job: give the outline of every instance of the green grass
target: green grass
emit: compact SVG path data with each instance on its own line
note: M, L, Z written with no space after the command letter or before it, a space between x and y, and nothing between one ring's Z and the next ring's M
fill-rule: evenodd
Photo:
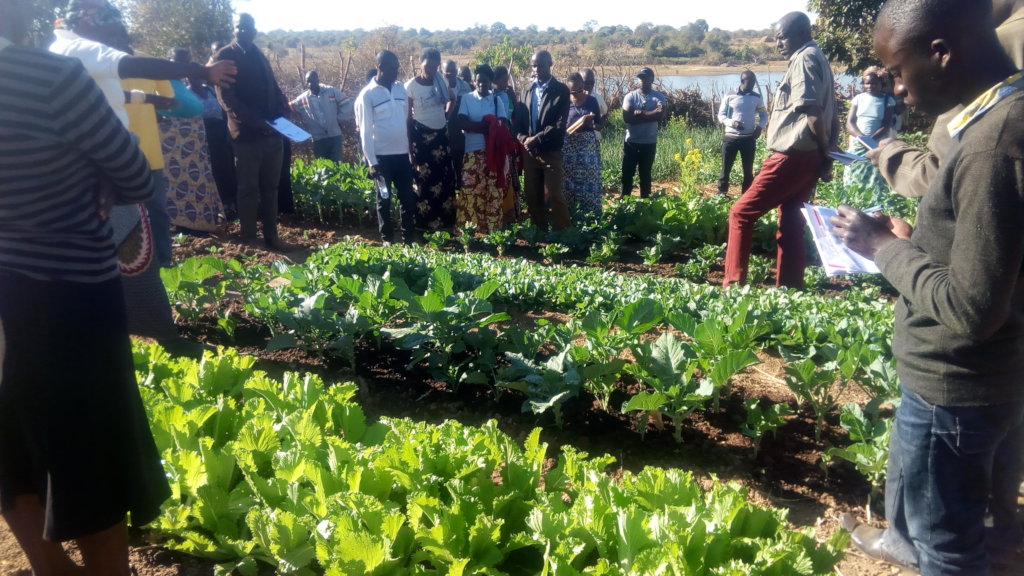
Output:
M717 180L721 164L721 151L722 131L715 128L702 128L689 126L683 118L672 118L659 132L657 151L652 173L653 181L679 181L681 177L680 164L674 159L677 154L683 158L692 147L700 150L702 158L696 181L698 185L713 183ZM618 190L620 186L622 150L625 132L625 124L621 115L612 111L602 134L601 152L603 168L602 174L604 187ZM743 178L738 159L729 181L738 186ZM755 167L759 166L766 153L763 138L758 144Z

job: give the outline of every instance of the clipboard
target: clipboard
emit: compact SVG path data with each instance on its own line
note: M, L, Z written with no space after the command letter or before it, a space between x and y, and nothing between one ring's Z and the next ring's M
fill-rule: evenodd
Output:
M307 132L297 125L283 117L279 117L272 121L267 121L267 124L276 131L293 142L303 142L312 138L311 134Z

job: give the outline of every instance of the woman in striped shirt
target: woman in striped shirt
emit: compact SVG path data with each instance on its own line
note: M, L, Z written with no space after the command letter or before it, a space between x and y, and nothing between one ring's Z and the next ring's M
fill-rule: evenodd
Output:
M141 153L79 61L15 45L24 36L31 4L23 0L0 0L0 510L26 553L35 574L81 574L58 542L75 539L85 562L85 574L129 575L126 515L138 526L155 519L169 490L137 388L112 233L105 214L110 204L141 203L152 193L149 168Z

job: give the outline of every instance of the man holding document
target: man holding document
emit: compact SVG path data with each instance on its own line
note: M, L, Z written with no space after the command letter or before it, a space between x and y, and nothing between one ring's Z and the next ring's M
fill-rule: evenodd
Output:
M875 49L894 75L897 93L905 93L907 103L936 114L960 104L965 108L944 127L952 143L920 204L916 226L882 215L868 215L843 205L831 222L845 245L873 261L900 294L892 343L903 394L891 438L886 490L887 530L844 521L859 549L873 557L920 569L921 575L988 574L990 567L1012 558L1021 541L1021 527L1014 517L1024 430L1024 227L1024 78L1001 47L993 29L991 0L889 0L882 8L875 31ZM992 512L994 529L985 532L986 508Z
M217 86L217 96L226 113L235 156L238 187L237 206L243 242L252 243L257 239L257 220L261 220L264 240L269 248L280 251L289 251L291 247L279 239L277 228L278 204L278 187L282 168L283 148L282 135L270 124L281 117L287 117L289 113L288 103L276 81L269 63L254 42L256 34L255 22L251 15L243 13L237 16L235 41L216 52L213 61L234 60L238 69L235 85L228 87Z

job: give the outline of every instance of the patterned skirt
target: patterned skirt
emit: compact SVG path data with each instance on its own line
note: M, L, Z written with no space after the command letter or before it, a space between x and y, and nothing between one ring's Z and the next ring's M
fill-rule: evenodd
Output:
M451 229L455 221L455 211L454 204L456 180L447 128L434 130L418 122L412 122L410 148L415 178L414 183L416 202L415 224L418 229L432 231Z
M477 232L484 234L501 229L502 206L507 190L499 189L495 173L486 168L486 151L466 152L463 170L463 187L457 198L458 224L475 223Z
M216 231L223 221L223 208L212 172L204 124L201 118L161 118L159 123L165 166L164 172L167 180L167 212L173 225L199 231Z
M602 167L598 134L594 131L581 131L566 135L563 150L564 178L564 193L572 214L600 214L602 210Z
M858 161L844 168L843 183L846 187L857 186L874 190L874 202L880 203L883 197L890 192L890 188L877 168L867 161ZM851 137L851 144L848 151L853 154L864 155L869 150L861 143Z

